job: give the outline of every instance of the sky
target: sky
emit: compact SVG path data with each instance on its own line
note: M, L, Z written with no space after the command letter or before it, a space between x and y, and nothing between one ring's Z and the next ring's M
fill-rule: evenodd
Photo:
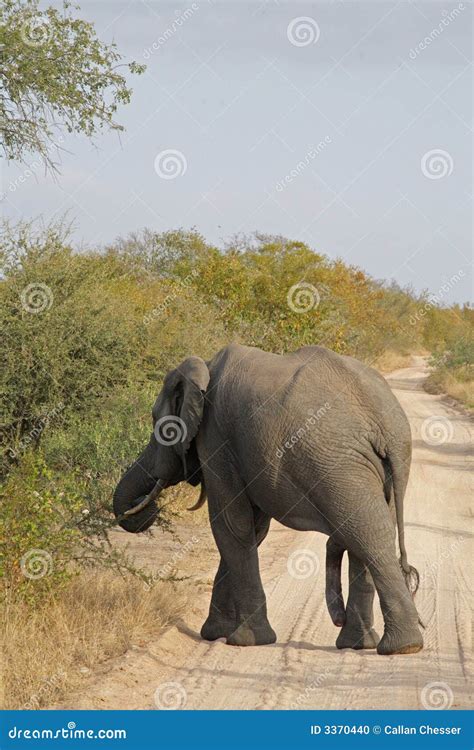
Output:
M470 271L472 252L472 3L332 0L316 2L186 0L181 4L140 0L126 2L82 0L80 15L93 22L102 41L115 41L126 59L147 64L146 74L132 77L133 101L119 110L117 118L126 128L125 133L104 133L92 143L80 136L65 136L58 180L47 175L34 157L29 165L11 164L2 169L2 210L10 219L33 218L46 222L65 215L74 222L74 241L78 247L97 247L145 227L158 231L195 227L211 242L222 246L232 235L257 231L303 241L317 251L360 267L374 276L433 293L443 305L472 298Z

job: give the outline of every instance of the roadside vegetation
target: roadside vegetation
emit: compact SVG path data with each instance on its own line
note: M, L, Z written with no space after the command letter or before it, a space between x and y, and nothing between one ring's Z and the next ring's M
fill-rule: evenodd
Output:
M474 344L472 336L468 339L459 339L452 342L447 350L435 352L430 359L430 364L434 369L425 382L424 386L427 392L435 394L444 393L470 409L474 409Z
M183 612L183 598L179 599L170 583L164 583L144 590L132 576L122 577L103 571L89 571L74 577L59 596L49 597L47 603L33 608L25 601L10 602L3 610L2 630L4 679L2 687L3 695L2 708L37 709L49 705L79 684L84 675L88 675L106 660L123 654L133 645L143 645L167 625L176 621Z
M232 339L280 353L311 344L321 344L386 370L406 365L412 352L433 351L434 379L443 387L448 377L456 383L458 397L464 398L472 382L472 348L468 345L473 313L468 307L439 308L428 303L423 295L372 279L360 269L331 260L300 242L262 235L233 238L224 249L211 246L196 231L144 232L117 241L104 250L73 252L64 227L57 225L36 233L31 225L4 226L2 237L1 332L7 354L2 386L4 450L1 463L0 550L4 597L6 677L4 684L6 706L46 705L77 681L79 669L124 651L130 643L173 619L179 609L172 585L136 567L126 548L110 545L109 532L116 522L111 513L111 495L118 478L149 438L150 409L166 372L193 352L207 359ZM196 491L175 489L166 492L157 526L170 530ZM15 658L21 641L23 658Z

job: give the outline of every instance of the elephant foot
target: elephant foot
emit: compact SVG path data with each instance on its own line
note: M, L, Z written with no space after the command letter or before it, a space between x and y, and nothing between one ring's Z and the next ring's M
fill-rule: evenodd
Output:
M404 631L386 631L383 636L377 647L378 654L383 655L406 654L413 654L419 652L423 647L423 638L417 627L408 632Z
M336 641L336 648L341 649L350 648L355 650L370 649L375 649L381 638L373 628L363 631L359 629L348 627L347 623L342 629Z
M257 625L250 622L245 621L234 630L227 638L227 644L237 646L255 646L276 643L276 634L268 622L261 622Z
M235 629L235 621L231 622L221 617L209 616L203 625L200 634L203 639L209 641L213 641L222 638L228 638Z

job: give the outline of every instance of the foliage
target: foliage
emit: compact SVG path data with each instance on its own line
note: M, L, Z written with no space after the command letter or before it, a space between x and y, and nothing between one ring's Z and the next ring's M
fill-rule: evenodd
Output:
M466 339L461 338L453 341L448 350L434 352L430 359L430 363L433 367L451 369L466 368L474 366L474 340L472 335Z
M54 166L54 147L60 146L62 129L91 137L102 128L123 129L114 119L118 106L129 102L131 95L126 79L118 70L121 57L115 44L106 45L97 38L93 25L75 16L72 10L77 8L66 0L60 10L50 6L40 11L38 0L4 0L0 7L0 55L1 59L0 138L6 158L24 160L28 154L38 153L49 167ZM142 73L145 67L132 62L126 66L133 73Z
M2 490L2 511L1 515L0 572L7 590L14 590L21 585L25 588L26 595L37 595L66 580L68 576L66 564L74 547L76 529L65 519L81 511L76 494L67 495L56 486L51 472L40 457L28 453L23 459L21 469L10 474Z
M25 436L34 433L39 424L53 415L56 422L65 420L70 413L83 413L98 403L103 395L131 380L141 344L141 324L121 302L121 297L132 283L110 260L74 255L69 247L61 243L59 236L48 234L33 238L30 244L24 243L15 259L9 258L8 281L1 286L1 316L0 325L3 340L8 343L4 379L3 424L7 425L5 437L11 449L17 452ZM140 312L140 299L129 303Z
M429 363L433 369L425 384L425 389L431 393L446 393L469 407L474 409L474 342L472 334L472 327L466 332L466 338L454 338L451 331L448 340L448 349L435 351L432 355ZM463 311L463 317L472 319L472 311L467 308Z
M372 363L387 349L402 352L445 346L450 337L460 335L473 325L470 308L442 308L431 304L425 294L417 295L410 289L403 289L393 282L388 284L373 279L357 267L348 266L341 261L332 261L303 243L269 235L237 236L227 243L224 251L207 244L199 233L192 231L175 231L158 234L146 230L118 240L109 250L132 262L148 269L152 275L185 283L212 304L229 338L239 338L249 344L263 346L274 351L284 351L311 344L322 344L339 352L353 355ZM313 297L305 313L298 309L297 290L290 305L291 288L306 286Z
M110 511L112 493L119 476L147 443L150 429L150 410L166 371L193 353L208 358L232 339L280 353L309 344L321 344L371 363L389 348L391 361L430 345L438 365L453 372L472 366L472 309L442 308L427 303L425 296L374 280L360 269L331 260L302 243L264 235L232 238L223 251L210 245L196 231L143 232L118 240L103 253L88 251L75 253L68 243L67 227L56 225L37 232L31 225L4 226L1 244L3 271L0 328L6 347L6 365L1 386L5 449L1 467L3 482L0 522L3 527L3 574L9 587L23 591L25 596L39 596L67 580L77 565L99 565L139 573L124 555L108 545L108 530L116 523ZM53 570L42 580L30 580L22 574L21 557L36 547L53 556ZM176 492L170 490L157 524L170 529ZM302 310L295 288L306 291Z

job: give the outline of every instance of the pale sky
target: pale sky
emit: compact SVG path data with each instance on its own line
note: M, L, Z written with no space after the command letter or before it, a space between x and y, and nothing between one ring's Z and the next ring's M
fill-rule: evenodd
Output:
M436 294L453 275L459 277L441 297L443 304L471 298L469 268L472 249L472 3L392 1L250 2L202 0L182 3L102 0L81 3L81 16L93 22L103 41L115 40L126 59L147 63L147 73L132 80L134 92L130 106L120 109L117 119L127 127L123 135L106 133L92 145L83 137L65 137L60 179L57 183L33 163L34 176L24 177L26 165L12 165L2 171L3 212L13 219L66 215L75 221L76 244L97 247L145 226L157 231L195 227L211 242L221 245L236 232L263 232L305 241L315 250L360 266L377 278L393 279ZM172 150L170 162L160 153Z

